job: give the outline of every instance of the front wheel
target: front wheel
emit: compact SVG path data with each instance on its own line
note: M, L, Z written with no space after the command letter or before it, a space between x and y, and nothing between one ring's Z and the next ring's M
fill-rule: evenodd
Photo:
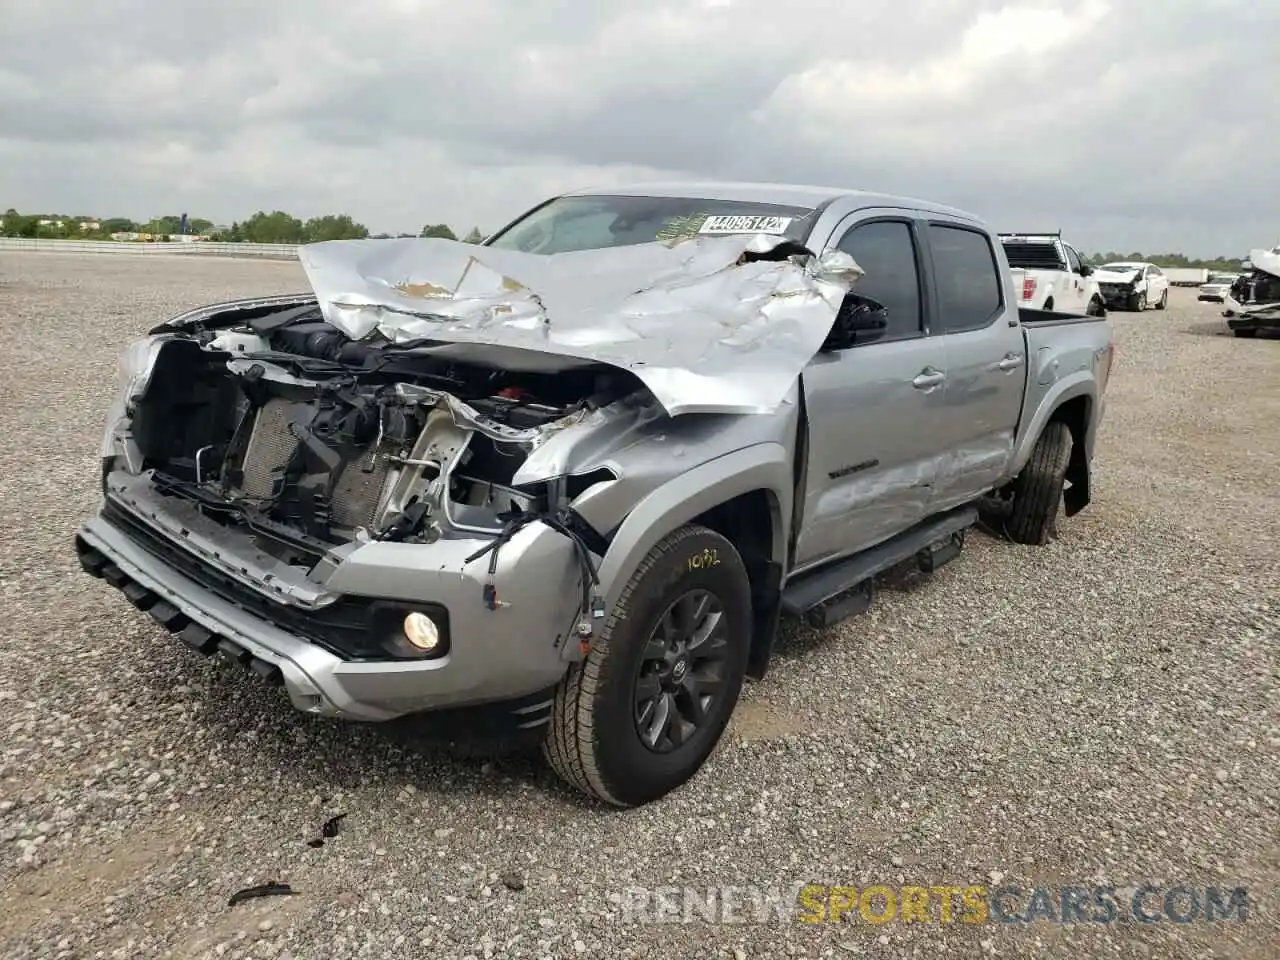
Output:
M1247 338L1253 338L1256 336L1257 330L1253 328L1242 328L1233 330L1234 337Z
M1099 297L1095 296L1091 298L1086 310L1086 316L1105 317L1106 313L1104 303Z
M1143 312L1147 309L1148 303L1146 292L1133 295L1130 299L1129 305L1131 310L1139 312Z
M689 524L660 541L638 566L583 661L572 666L556 690L551 724L543 744L544 757L562 778L588 795L617 806L632 807L654 800L683 784L697 772L720 739L738 699L746 669L751 623L751 594L745 565L731 542L709 529Z

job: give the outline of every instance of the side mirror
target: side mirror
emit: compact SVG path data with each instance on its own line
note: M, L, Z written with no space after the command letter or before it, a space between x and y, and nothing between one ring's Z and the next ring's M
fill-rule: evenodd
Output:
M1094 268L1090 264L1082 263L1079 270L1080 277L1088 277L1094 272Z
M888 310L884 305L870 298L851 293L847 295L822 348L823 351L840 350L878 340L886 334L888 323Z

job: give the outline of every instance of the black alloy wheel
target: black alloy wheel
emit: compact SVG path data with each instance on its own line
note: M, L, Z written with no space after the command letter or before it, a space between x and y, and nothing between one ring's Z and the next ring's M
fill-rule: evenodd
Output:
M643 650L634 686L634 717L637 733L647 748L659 754L675 750L692 738L705 723L725 685L725 668L730 646L727 636L723 605L719 598L705 589L695 589L686 593L669 606L660 618Z

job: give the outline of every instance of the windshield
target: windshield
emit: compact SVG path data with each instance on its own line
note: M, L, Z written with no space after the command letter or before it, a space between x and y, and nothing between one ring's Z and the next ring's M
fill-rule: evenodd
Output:
M551 254L687 238L692 236L760 232L802 241L816 214L815 209L754 202L715 200L687 197L654 197L595 195L561 197L527 215L491 240L489 246L532 253Z
M1122 273L1129 272L1141 269L1141 265L1132 263L1109 263L1097 268L1104 271L1109 271Z
M1211 273L1208 278L1207 282L1216 284L1229 283L1233 282L1235 278L1234 275Z

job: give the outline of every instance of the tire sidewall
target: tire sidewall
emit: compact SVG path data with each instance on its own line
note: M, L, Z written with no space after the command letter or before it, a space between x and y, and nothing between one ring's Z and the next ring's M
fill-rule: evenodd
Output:
M1065 478L1073 442L1069 430L1058 421L1048 425L1036 444L1037 453L1042 449L1051 456L1052 473L1035 471L1028 465L1015 481L1014 494L1014 516L1021 514L1021 520L1017 522L1018 533L1011 538L1020 543L1043 543L1053 537L1065 487ZM1041 515L1024 513L1020 499L1043 499L1048 513ZM1047 493L1048 497L1037 497L1037 493Z
M612 795L626 804L639 804L668 792L691 777L715 748L736 704L745 674L752 621L749 581L741 558L729 540L706 529L680 536L669 548L660 550L656 561L643 575L626 600L625 608L608 630L608 652L601 666L600 680L592 704L597 769ZM641 741L634 722L634 685L645 645L666 608L681 595L696 588L713 592L724 608L730 651L726 666L726 687L713 707L713 720L699 728L690 744L664 755L650 750ZM690 563L711 556L716 563L695 568Z

